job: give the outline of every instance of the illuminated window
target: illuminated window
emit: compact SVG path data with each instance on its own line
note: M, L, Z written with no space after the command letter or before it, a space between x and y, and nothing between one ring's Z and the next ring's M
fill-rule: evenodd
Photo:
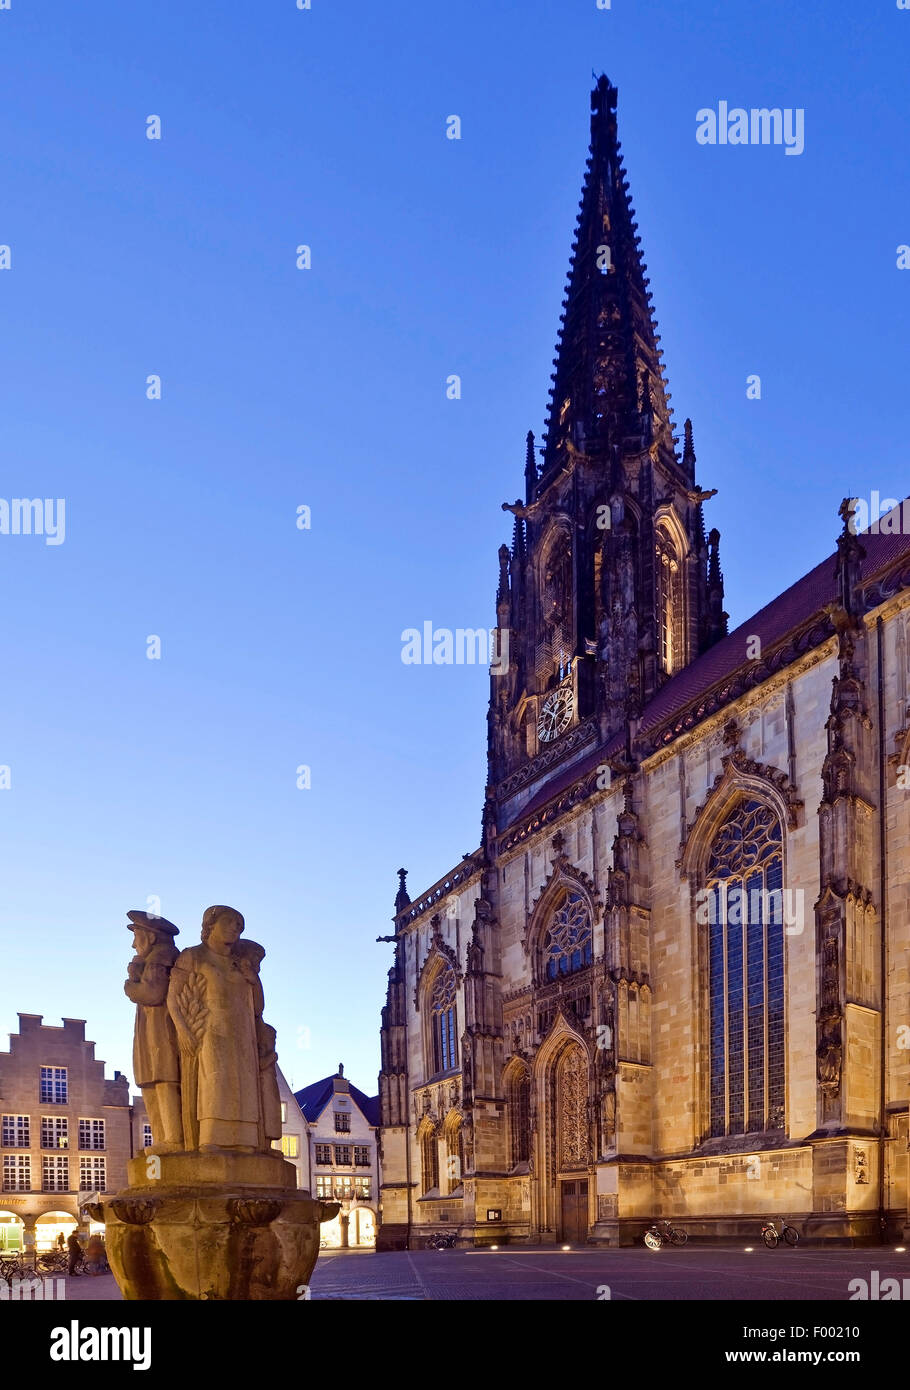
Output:
M681 654L677 649L682 618L681 607L681 571L677 551L668 534L663 529L658 529L655 551L659 638L659 657L661 668L666 675L672 675L681 665Z
M297 1135L290 1134L282 1136L280 1141L281 1151L285 1158L294 1159L299 1156L299 1141Z
M371 1200L371 1178L357 1177L354 1180L354 1191L358 1200Z
M326 1199L331 1199L333 1195L333 1180L331 1176L325 1175L317 1175L316 1180L316 1194L317 1198Z
M287 1106L286 1102L280 1102L281 1118L281 1123L286 1125L287 1121Z
M780 823L772 809L755 801L741 801L715 837L707 872L709 957L710 1027L710 1132L713 1137L783 1129L785 1089L782 867L782 835Z
M46 1149L64 1149L68 1147L68 1119L64 1117L41 1117L41 1148Z

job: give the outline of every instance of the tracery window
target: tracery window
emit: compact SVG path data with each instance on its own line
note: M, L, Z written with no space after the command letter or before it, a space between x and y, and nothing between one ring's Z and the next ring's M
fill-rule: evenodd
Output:
M710 1011L710 1131L711 1137L783 1129L785 1104L782 837L780 821L771 808L754 800L741 800L715 836L706 875Z
M457 1061L456 1038L456 980L454 970L449 966L440 970L435 977L429 1003L429 1011L432 1034L432 1066L434 1074L455 1068Z
M554 912L550 926L544 935L543 946L544 973L547 979L553 980L580 970L591 964L593 957L593 945L591 916L586 900L579 892L569 892L558 909Z
M677 550L669 536L663 529L657 529L655 550L660 664L665 675L672 675L681 663L681 652L677 650L681 619L681 572Z

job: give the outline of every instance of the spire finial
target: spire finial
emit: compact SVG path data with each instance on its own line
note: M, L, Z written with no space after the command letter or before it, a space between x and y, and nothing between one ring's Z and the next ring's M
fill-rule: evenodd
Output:
M398 869L399 887L395 900L395 910L397 914L410 904L411 900L407 892L406 881L408 871L404 868Z
M538 473L535 454L535 441L533 432L529 430L526 441L526 461L525 468L526 500L527 504L532 501L538 478Z
M693 470L696 462L696 457L694 449L693 438L692 422L690 418L686 418L684 425L684 445L683 460L684 464L690 465Z

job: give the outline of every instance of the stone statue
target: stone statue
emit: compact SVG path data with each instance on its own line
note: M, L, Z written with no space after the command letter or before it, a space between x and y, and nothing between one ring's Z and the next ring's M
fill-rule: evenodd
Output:
M134 1037L133 1066L136 1084L141 1088L152 1132L153 1143L149 1151L158 1154L182 1150L183 1145L177 1036L166 1005L170 970L179 953L173 941L179 929L167 920L135 909L127 913L130 920L136 954L129 964L124 990L128 998L137 1005Z
M179 1042L184 1147L205 1152L233 1151L239 1153L267 1152L281 1131L276 1072L275 1031L262 1021L263 997L258 968L266 952L257 943L240 941L245 922L241 914L227 905L209 907L202 918L202 944L182 950L172 968L167 1002Z
M299 1300L319 1254L320 1225L338 1215L340 1204L316 1199L297 1187L298 1171L272 1144L282 1133L275 1030L264 1022L260 969L264 947L242 939L244 917L231 907L216 904L203 913L201 944L178 952L173 940L179 930L171 922L144 912L130 911L136 955L129 965L125 993L137 1005L134 1068L149 1110L154 1142L150 1149L127 1161L127 1187L92 1204L91 1215L105 1222L108 1259L126 1300Z

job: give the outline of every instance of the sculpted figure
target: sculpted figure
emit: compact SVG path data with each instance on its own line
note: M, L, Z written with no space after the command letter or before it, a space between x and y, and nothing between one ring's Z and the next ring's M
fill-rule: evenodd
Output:
M243 915L228 906L218 905L208 908L203 916L201 944L181 951L172 969L168 994L168 1008L175 1025L180 1049L182 1111L186 1148L209 1152L225 1150L250 1153L269 1150L271 1139L281 1137L280 1108L275 1071L275 1031L262 1021L263 997L258 968L265 952L259 944L239 940L244 929Z
M124 990L128 998L137 1005L134 1039L133 1064L135 1080L141 1089L149 1118L153 1140L150 1153L175 1152L183 1148L177 1037L167 1007L169 974L178 952L173 940L179 929L167 920L141 911L129 911L136 954L129 964Z

